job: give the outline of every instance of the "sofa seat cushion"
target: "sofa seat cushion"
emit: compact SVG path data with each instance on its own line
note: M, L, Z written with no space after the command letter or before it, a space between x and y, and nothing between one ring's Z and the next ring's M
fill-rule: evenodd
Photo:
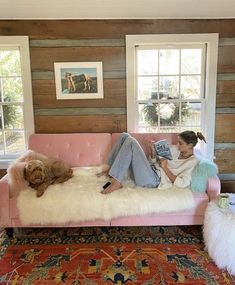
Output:
M166 213L160 213L154 214L154 213L141 216L136 215L134 216L124 217L122 216L112 219L111 224L113 226L137 226L166 225L183 225L187 224L191 225L196 224L203 224L205 210L209 201L208 195L206 193L200 194L196 193L193 194L194 200L194 205L191 209L179 211L178 210L177 215L175 212L164 214Z
M62 184L50 185L42 197L37 198L34 190L29 188L22 192L17 198L17 205L20 219L23 225L37 224L41 224L45 225L50 224L65 224L69 222L79 222L92 221L97 219L110 220L116 217L135 215L144 215L152 213L166 213L192 209L195 205L193 193L188 189L153 189L137 187L129 180L126 181L123 188L108 195L101 194L102 186L107 181L107 177L97 177L96 173L101 171L101 167L94 167L90 168L78 168L74 169L74 177Z

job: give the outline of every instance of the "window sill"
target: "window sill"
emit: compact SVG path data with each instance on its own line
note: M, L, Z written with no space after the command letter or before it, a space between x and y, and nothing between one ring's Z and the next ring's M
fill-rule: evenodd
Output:
M16 160L14 159L1 159L0 162L0 169L7 169L12 162Z

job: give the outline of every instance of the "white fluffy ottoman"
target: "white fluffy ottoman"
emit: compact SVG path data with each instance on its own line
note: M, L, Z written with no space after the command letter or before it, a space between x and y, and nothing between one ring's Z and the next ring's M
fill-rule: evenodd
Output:
M205 214L204 227L203 231L204 239L205 244L209 254L216 264L220 269L226 269L230 274L235 275L235 213L234 206L230 206L230 209L224 209L218 208L217 201L213 201L208 204Z

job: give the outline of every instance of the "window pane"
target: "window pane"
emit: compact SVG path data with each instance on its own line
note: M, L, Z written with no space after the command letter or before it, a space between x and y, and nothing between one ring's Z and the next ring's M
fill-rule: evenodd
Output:
M161 98L161 94L160 96L160 99L169 99L174 98L178 98L179 96L179 77L177 76L160 76L160 80L159 85L160 83L159 90L161 92L163 92L164 96Z
M201 132L201 130L200 126L192 127L188 127L182 126L181 128L181 132L190 130L196 132L194 133ZM197 147L200 142L200 140L199 140L197 145Z
M157 127L158 123L158 104L154 103L149 103L151 104L139 104L139 125L140 127L147 126L152 126Z
M21 74L20 59L20 54L18 50L0 50L0 76L16 76Z
M22 152L25 150L25 145L24 134L23 130L15 131L10 130L6 130L5 132L6 142L6 154L14 154Z
M4 140L3 136L2 121L2 109L0 105L0 155L4 155Z
M158 50L138 50L137 54L138 58L138 75L156 75L158 72Z
M156 94L158 87L158 81L156 77L139 77L138 80L138 99L141 100L149 99Z
M4 102L14 102L12 101L21 102L23 101L23 94L22 83L22 79L21 77L17 77L15 78L4 78L2 79L3 85L3 98Z
M144 127L139 127L138 130L140 133L158 133L159 131L158 132L158 127L156 126L157 127L153 126L146 126Z
M5 105L6 106L3 106L4 125L5 128L14 129L23 129L24 125L23 124L23 111L22 106L9 105Z
M0 102L3 102L2 93L2 80L0 76Z
M181 52L181 73L184 74L201 74L201 49L182 49Z
M160 133L179 133L180 131L180 130L179 126L172 126L162 127L161 125L160 129Z
M3 127L2 122L2 107L0 105L0 129L4 128Z
M3 155L4 153L4 145L3 134L1 126L0 129L0 155Z
M160 74L165 75L170 75L179 74L179 50L173 49L169 49L165 50L161 50L159 51L160 55Z
M181 76L181 97L187 99L199 99L201 98L200 94L201 80L201 76Z
M138 115L139 117L138 128L140 132L179 132L183 129L192 129L201 126L201 103L195 103L181 102L182 99L191 100L201 100L203 96L202 91L202 62L202 49L197 47L193 48L176 48L163 49L159 48L146 50L137 50L137 70L138 100L146 100L148 103L139 102ZM162 103L154 101L160 99Z
M201 124L201 103L182 103L182 107L181 116L182 123L181 121L182 126L187 126L191 127L196 126L200 126ZM185 105L185 109L184 107Z
M160 125L163 126L168 126L179 125L179 104L177 103L161 103L160 106Z

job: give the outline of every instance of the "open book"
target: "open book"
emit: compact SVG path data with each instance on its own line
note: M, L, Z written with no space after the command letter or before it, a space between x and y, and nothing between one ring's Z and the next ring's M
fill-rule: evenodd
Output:
M169 144L168 144L167 140L162 140L158 141L154 143L153 143L156 153L157 158L165 158L169 160L172 160L173 158L171 153Z

